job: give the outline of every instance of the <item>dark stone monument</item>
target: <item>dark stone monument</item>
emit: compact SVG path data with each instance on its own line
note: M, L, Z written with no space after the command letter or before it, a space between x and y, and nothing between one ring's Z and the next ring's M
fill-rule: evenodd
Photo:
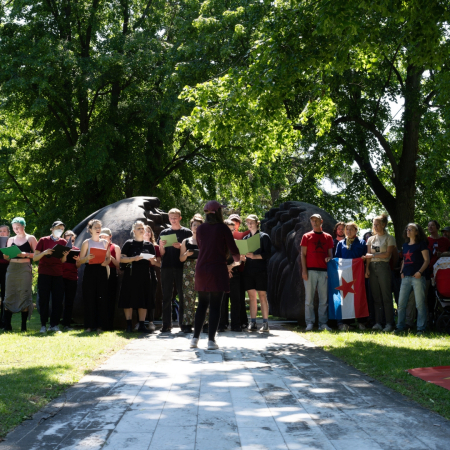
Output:
M332 233L336 220L321 208L304 202L289 201L267 212L261 226L262 230L270 235L272 243L272 256L269 262L268 271L268 297L270 314L298 321L301 325L305 325L305 314L304 310L305 296L304 286L301 271L300 245L303 234L312 230L309 218L314 213L320 214L323 220L323 230L328 233ZM317 293L315 300L317 309Z
M132 226L135 221L140 220L146 225L150 225L157 238L162 230L169 227L168 214L159 209L160 201L157 197L131 197L107 206L93 213L73 228L73 230L77 235L75 245L80 248L85 239L89 239L90 235L87 230L87 225L90 220L94 219L98 219L102 221L103 226L111 229L113 236L113 242L122 247L126 240L131 238L130 232ZM84 264L79 270L79 276L77 294L74 304L73 319L78 323L83 323L82 284L84 269ZM162 303L162 295L160 281L158 284L155 313L155 317L161 316ZM117 309L115 316L115 328L125 328L124 314L122 310ZM121 274L119 273L118 293L121 283ZM157 267L157 276L160 280L159 271Z

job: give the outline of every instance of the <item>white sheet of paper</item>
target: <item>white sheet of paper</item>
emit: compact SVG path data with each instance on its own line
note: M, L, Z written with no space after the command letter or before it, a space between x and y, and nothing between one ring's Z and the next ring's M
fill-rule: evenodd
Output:
M155 257L155 255L146 253L141 253L140 256L144 258L142 259L146 259L148 260Z

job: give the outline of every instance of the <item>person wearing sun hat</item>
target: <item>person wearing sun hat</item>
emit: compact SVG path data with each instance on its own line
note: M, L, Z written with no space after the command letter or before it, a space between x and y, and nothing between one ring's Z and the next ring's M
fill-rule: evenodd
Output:
M224 292L230 292L229 274L227 264L228 250L234 260L234 265L240 265L240 253L234 241L232 233L224 223L222 211L223 206L218 202L213 200L206 203L204 210L206 216L205 223L201 224L197 229L196 235L199 252L196 268L195 289L198 293L198 306L196 311L194 325L195 325L194 334L191 344L191 348L197 347L207 310L209 305L208 349L213 350L219 348L214 339L219 324L221 304Z

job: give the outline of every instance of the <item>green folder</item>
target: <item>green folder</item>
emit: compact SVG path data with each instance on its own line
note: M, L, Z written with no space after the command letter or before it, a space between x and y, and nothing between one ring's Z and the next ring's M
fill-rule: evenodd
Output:
M248 239L242 240L235 240L236 246L237 246L239 250L241 255L244 255L248 253L252 253L259 249L260 247L260 236L261 235L257 234L252 237Z
M177 239L177 237L175 233L172 233L172 234L160 236L160 241L163 240L167 241L166 242L165 246L166 248L172 246L173 246L174 243L178 242Z
M1 248L0 251L5 255L9 256L10 258L14 258L21 253L22 253L20 249L15 245L12 245L12 246L4 248Z

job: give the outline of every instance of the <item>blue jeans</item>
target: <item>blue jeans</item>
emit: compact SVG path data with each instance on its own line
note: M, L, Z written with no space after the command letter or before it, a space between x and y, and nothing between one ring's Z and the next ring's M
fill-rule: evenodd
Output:
M319 326L327 324L328 318L327 275L327 271L322 271L308 270L308 281L303 280L305 289L305 320L306 324L314 324L315 320L314 304L314 300L316 289L317 289L319 300L318 317Z
M418 279L410 276L405 276L402 280L399 296L398 311L398 320L397 329L402 331L405 327L406 309L410 293L413 288L414 292L415 300L418 312L417 323L417 331L423 331L426 329L427 309L425 294L425 289L426 285L424 276Z

